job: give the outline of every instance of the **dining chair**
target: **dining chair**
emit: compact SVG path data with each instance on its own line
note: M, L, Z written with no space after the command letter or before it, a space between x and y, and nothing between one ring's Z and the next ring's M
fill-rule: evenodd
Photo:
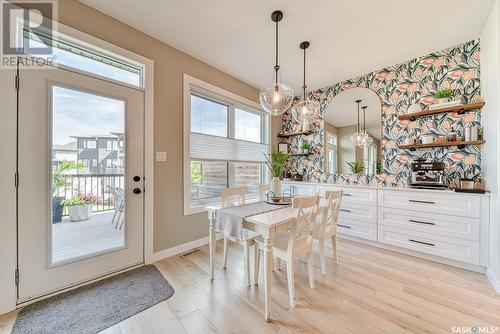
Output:
M259 196L259 200L262 201L266 201L267 199L267 194L270 190L270 185L268 184L261 184L259 185L258 186Z
M123 222L124 200L124 194L122 189L118 187L113 187L109 185L107 185L107 190L111 193L113 197L113 201L115 209L115 212L112 219L112 224L116 229L120 224L120 228L121 230L123 226Z
M250 247L256 244L254 238L258 235L254 232L243 228L242 234L242 238L236 238L225 233L224 236L223 259L223 268L227 269L228 249L228 245L229 241L235 242L243 245L244 251L244 255L245 275L247 286L251 286L250 277ZM224 208L237 205L245 205L245 195L247 191L247 187L236 187L232 188L220 189L221 203ZM256 249L255 253L257 253Z
M286 262L287 279L289 295L290 306L295 307L294 267L294 263L305 256L307 262L309 283L311 289L315 288L313 269L313 261L312 250L314 230L317 211L319 203L319 195L313 196L293 198L292 207L297 209L297 213L290 226L287 232L281 234L275 237L273 244L273 256ZM264 250L264 240L261 235L255 238L255 240L258 250L255 262L255 282L257 283L259 274L260 258Z
M314 239L318 240L321 268L323 274L326 274L326 258L325 253L327 240L332 240L333 256L334 260L338 265L337 238L337 233L336 233L343 191L339 190L337 191L326 191L323 202L325 204L318 207L318 215L314 232Z

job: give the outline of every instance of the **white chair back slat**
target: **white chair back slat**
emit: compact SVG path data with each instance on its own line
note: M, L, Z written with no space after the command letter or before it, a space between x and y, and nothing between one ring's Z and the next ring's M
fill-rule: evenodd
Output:
M289 237L287 251L293 254L293 250L296 244L304 240L306 244L312 243L314 231L314 221L315 223L319 202L319 195L306 197L295 197L292 202L292 207L298 209L297 214L289 229Z
M221 202L223 207L227 207L239 205L244 205L245 203L245 195L247 191L247 187L243 186L244 187L238 187L221 189L220 192L221 198Z

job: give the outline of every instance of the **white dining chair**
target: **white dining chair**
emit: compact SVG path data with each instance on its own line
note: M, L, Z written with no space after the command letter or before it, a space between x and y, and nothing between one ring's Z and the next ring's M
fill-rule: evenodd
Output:
M319 196L298 197L294 198L292 202L292 207L298 210L295 218L292 222L287 232L281 234L275 237L273 244L273 255L278 259L286 261L287 278L290 306L295 307L294 267L294 263L305 256L307 262L308 270L309 284L311 289L315 288L313 269L313 261L312 250L314 229L316 216L319 203ZM257 283L258 279L261 253L264 251L264 241L261 235L255 238L258 249L257 256L255 260L255 282Z
M326 242L330 239L332 243L334 263L338 263L337 240L337 226L342 198L343 190L339 190L337 191L326 191L323 199L322 204L318 210L318 214L314 231L314 239L318 240L321 269L323 274L326 274L326 258L325 254L326 250Z
M223 261L223 268L227 269L228 249L228 245L229 241L238 243L242 245L244 249L244 257L245 275L247 286L251 286L250 277L250 247L256 244L254 238L258 235L254 232L243 228L241 239L230 235L224 234ZM247 187L235 187L233 188L220 189L222 207L228 207L238 205L245 205L245 195L247 191Z
M267 194L270 190L270 185L268 184L261 184L259 185L258 186L259 196L259 200L262 201L266 201L267 199Z

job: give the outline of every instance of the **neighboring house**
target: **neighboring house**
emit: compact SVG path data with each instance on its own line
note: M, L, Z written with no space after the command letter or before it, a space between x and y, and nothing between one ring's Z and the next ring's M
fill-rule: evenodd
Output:
M54 145L52 151L52 162L53 170L57 170L63 161L72 161L76 163L78 160L77 155L77 143L78 142L74 141L63 145ZM76 170L73 172L76 173Z
M83 168L79 170L79 174L124 174L124 133L112 133L107 135L71 136L76 139L77 153L77 162L82 164Z

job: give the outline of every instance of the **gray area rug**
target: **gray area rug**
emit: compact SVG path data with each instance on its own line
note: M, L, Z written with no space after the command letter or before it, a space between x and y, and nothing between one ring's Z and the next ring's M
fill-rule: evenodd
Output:
M59 295L27 306L21 310L13 328L12 334L77 334L96 333L128 318L154 305L167 299L173 295L174 290L154 265L148 265L112 277Z

